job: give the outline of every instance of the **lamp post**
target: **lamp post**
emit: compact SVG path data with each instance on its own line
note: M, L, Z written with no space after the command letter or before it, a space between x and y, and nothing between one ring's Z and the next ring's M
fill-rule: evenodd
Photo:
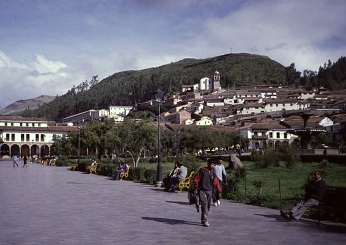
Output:
M158 105L158 115L157 119L158 129L158 159L157 170L156 187L161 187L162 185L162 171L161 158L160 139L160 105L162 101L163 95L163 91L158 88L155 92L155 99Z
M80 162L80 122L78 122L78 159L77 164L79 168Z

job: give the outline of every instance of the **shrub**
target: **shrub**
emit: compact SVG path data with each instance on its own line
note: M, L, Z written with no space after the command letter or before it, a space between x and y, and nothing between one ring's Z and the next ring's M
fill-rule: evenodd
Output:
M254 155L254 163L256 167L263 168L267 168L271 166L279 166L279 154L278 152L271 149L266 149L268 150L263 151L263 153L259 155L256 152Z
M59 157L56 161L56 166L70 166L70 164L67 156L63 155L64 156L59 156Z
M156 182L156 177L157 171L155 170L150 169L146 169L144 170L144 174L145 182L151 184L157 183Z
M196 157L192 155L184 155L181 161L186 168L187 166L188 172L195 171L196 173L201 166L205 165L203 161Z
M97 174L105 176L109 176L110 177L114 175L114 164L103 163L99 163L97 167Z
M285 162L285 166L289 168L293 167L299 159L299 155L297 155L297 152L295 147L293 146L288 146L290 147L283 148L280 155L282 160Z
M133 168L132 174L133 180L140 182L145 182L144 171L145 173L145 168L141 167L135 167L137 168Z

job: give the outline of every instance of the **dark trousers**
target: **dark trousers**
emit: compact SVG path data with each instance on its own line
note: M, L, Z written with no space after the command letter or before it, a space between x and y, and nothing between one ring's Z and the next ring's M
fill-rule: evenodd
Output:
M199 192L199 196L201 207L201 221L203 222L207 221L208 215L209 210L210 208L212 197L212 190L204 191L205 190L200 190Z
M171 177L169 181L169 183L167 189L172 190L172 192L175 188L175 185L180 182L178 177L174 176L175 177Z

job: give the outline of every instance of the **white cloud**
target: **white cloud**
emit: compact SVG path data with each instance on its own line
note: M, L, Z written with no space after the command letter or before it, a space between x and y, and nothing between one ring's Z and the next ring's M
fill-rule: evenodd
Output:
M18 63L14 61L3 52L0 49L0 69L25 69L26 67L26 65Z
M3 108L17 100L33 98L42 95L61 95L67 92L67 90L78 84L86 79L82 71L74 71L68 68L66 64L60 61L49 60L42 55L37 54L31 63L26 64L22 64L13 60L3 52L0 50L0 71L2 78L0 81L0 108Z
M57 73L62 69L67 67L67 65L60 61L51 61L46 59L43 55L37 54L36 55L33 65L36 71L40 73L40 74L51 73Z

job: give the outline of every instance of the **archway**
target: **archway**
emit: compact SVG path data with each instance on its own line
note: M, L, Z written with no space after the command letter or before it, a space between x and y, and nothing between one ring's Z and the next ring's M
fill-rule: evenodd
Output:
M30 150L28 145L22 145L21 150L21 156L29 156L30 154Z
M41 157L48 156L50 155L49 147L46 145L42 145L41 148L41 152L40 150L41 154Z
M20 147L16 144L15 144L11 146L11 158L15 155L19 156L20 158Z
M10 156L10 149L9 145L5 144L2 144L0 150L0 157L6 156Z

